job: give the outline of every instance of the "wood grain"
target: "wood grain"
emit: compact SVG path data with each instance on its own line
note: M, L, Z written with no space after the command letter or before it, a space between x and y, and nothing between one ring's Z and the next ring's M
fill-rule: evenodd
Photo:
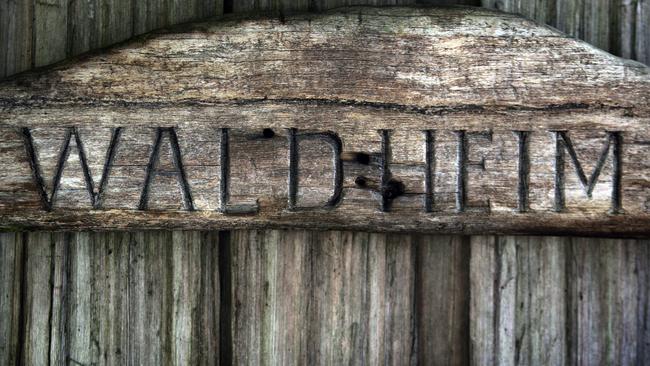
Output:
M586 41L616 55L637 60L648 64L650 60L650 36L648 24L650 13L650 6L647 1L627 1L611 0L589 1L555 0L482 0L482 6L490 8L494 8L504 11L521 14L538 21L553 26L566 33Z
M0 324L0 361L4 364L17 364L21 356L20 351L19 342L21 342L21 316L22 312L21 299L23 279L23 260L25 257L23 253L24 248L22 238L24 234L14 233L1 233L0 238L0 315L2 321Z
M112 0L73 0L68 3L67 23L58 27L57 31L39 36L54 39L47 54L61 56L52 61L60 61L87 51L105 47L132 36L190 20L203 19L234 11L266 13L277 17L279 12L286 13L309 10L320 11L349 5L414 5L414 0L397 1L357 0L353 1L331 0L307 1L303 0L263 1L240 1L226 2L210 0L168 1L148 0L123 3ZM530 18L553 26L567 33L585 40L619 56L635 59L647 64L650 57L650 29L647 21L650 9L647 1L626 1L610 0L587 2L572 0L482 0L419 0L418 4L441 5L477 5L525 15ZM0 40L0 79L32 68L36 60L32 36L34 27L48 21L47 13L43 14L44 18L34 16L34 3L27 1L6 1L0 4L4 16L1 26L4 26Z
M350 8L319 15L301 15L279 20L238 20L190 25L184 30L147 36L108 52L42 72L22 76L0 84L2 164L9 167L0 178L0 212L3 228L115 229L128 228L323 228L450 233L543 233L634 236L648 234L650 189L647 185L649 140L645 126L649 119L650 71L644 66L614 58L587 45L518 17L484 10L452 8Z
M226 314L230 320L234 364L294 364L299 363L320 364L409 364L414 362L431 363L467 364L468 290L468 246L457 238L347 232L281 231L238 231L233 232L229 263L232 275L232 309ZM448 266L439 268L434 261L444 261L448 254L455 258ZM423 255L416 260L416 252Z
M330 231L238 230L230 233L179 231L116 233L7 233L0 235L2 255L0 312L7 315L0 324L0 358L14 364L58 364L62 363L151 365L158 364L266 364L307 362L313 364L359 364L378 363L539 365L544 364L647 364L650 360L647 325L649 284L647 265L650 260L647 241L571 238L426 236Z
M33 62L33 27L34 9L33 2L29 1L2 1L0 4L0 78L19 73L34 67Z
M472 359L477 364L620 364L631 365L648 362L647 342L648 329L640 318L647 314L647 271L641 267L648 260L647 245L644 241L594 240L581 238L487 237L473 237L472 243L471 287L472 313L470 329L473 348Z
M469 323L470 319L470 242L468 237L454 236L419 236L417 239L415 292L416 302L417 350L419 363L429 365L466 365L470 363Z

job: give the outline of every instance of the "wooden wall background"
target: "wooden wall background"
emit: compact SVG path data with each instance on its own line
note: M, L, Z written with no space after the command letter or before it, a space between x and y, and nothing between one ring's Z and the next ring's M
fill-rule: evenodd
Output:
M267 230L261 231L205 232L168 231L121 233L0 233L0 363L4 365L376 365L645 365L650 364L650 241L599 239L477 236L473 237Z
M365 4L386 5L423 3L443 5L453 4L478 5L521 14L553 26L569 34L574 35L614 54L650 64L650 0L407 0L0 0L0 78L38 67L44 66L92 50L108 46L152 30L180 23L222 15L223 13L240 12L322 10L341 6Z
M585 239L548 237L436 236L270 230L264 231L202 232L173 231L117 233L0 233L0 365L133 365L337 364L574 365L650 365L650 240ZM0 0L0 78L102 47L157 28L231 12L308 9L314 11L348 4L410 4L415 1L285 0L208 1L197 0ZM554 26L622 56L650 63L650 2L646 0L483 0L483 5L520 13ZM478 5L479 1L467 0L465 4Z

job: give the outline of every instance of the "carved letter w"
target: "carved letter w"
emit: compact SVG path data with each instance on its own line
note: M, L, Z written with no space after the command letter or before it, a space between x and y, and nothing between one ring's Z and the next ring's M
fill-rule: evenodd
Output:
M88 164L82 140L76 127L71 127L66 129L61 149L58 158L52 182L50 195L47 193L32 136L30 128L23 128L22 132L32 172L33 178L38 188L42 203L44 209L48 211L52 210L57 191L61 180L64 166L70 153L70 143L73 136L74 136L87 191L88 191L93 208L101 208L103 195L112 163L116 152L116 148L119 138L121 132L121 128L117 128L112 131L111 140L104 165L102 177L97 192L94 187L94 182Z

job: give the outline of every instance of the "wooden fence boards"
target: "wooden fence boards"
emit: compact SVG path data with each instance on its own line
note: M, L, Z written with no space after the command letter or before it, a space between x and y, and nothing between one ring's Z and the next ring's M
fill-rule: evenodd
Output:
M35 233L1 235L3 290L0 312L7 315L0 324L1 359L28 364L56 364L64 360L100 364L280 364L356 364L383 363L536 365L541 364L644 364L650 361L647 300L650 254L647 241L524 237L471 237L270 230L248 231L237 230L227 235L214 232L186 232L82 233L69 234ZM16 279L24 274L26 282Z
M0 363L10 365L17 364L21 357L19 343L21 340L20 330L22 309L25 310L21 305L21 287L24 283L22 270L24 254L23 253L23 234L15 233L0 233L0 320Z
M34 47L33 51L34 55L33 66L39 67L51 64L66 58L67 52L68 7L69 1L63 0L36 0L34 4L33 43Z
M647 267L642 267L648 260L647 241L630 241L605 239L508 237L474 237L472 243L472 313L471 338L473 342L473 361L478 364L507 364L528 365L551 364L611 364L632 365L647 362L648 330L644 317L647 312Z
M648 45L650 41L649 24L650 14L648 2L643 0L633 1L608 0L588 1L562 0L482 0L482 6L525 15L530 18L553 26L571 35L584 40L616 55L637 60L646 64L650 62L650 49Z
M470 316L470 237L454 236L416 236L415 282L417 358L421 364L448 365L461 365L468 364L470 360L469 322Z
M588 246L594 242L581 239L574 239L571 248L571 256L575 258L568 270L574 280L570 284L567 295L572 307L569 317L571 333L571 355L573 363L594 364L633 364L642 360L647 361L648 348L647 337L648 333L647 320L648 283L647 282L648 262L647 241L640 242L617 240L599 240L596 247ZM591 286L596 281L600 286Z
M33 38L33 29L34 7L32 1L2 1L0 4L0 78L16 74L34 67L33 60L34 49Z

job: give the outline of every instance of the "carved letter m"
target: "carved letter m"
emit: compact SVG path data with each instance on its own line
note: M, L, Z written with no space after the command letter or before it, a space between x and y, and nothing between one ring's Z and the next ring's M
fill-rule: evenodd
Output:
M589 179L585 174L577 155L571 140L566 131L554 131L556 149L555 154L556 158L555 165L555 212L562 212L565 208L565 194L564 190L565 176L565 151L567 152L574 166L579 179L586 193L587 197L591 198L594 188L607 159L611 148L613 161L612 168L612 178L611 213L616 214L620 212L621 208L621 148L622 140L620 132L607 132L607 139L602 150L595 167Z

